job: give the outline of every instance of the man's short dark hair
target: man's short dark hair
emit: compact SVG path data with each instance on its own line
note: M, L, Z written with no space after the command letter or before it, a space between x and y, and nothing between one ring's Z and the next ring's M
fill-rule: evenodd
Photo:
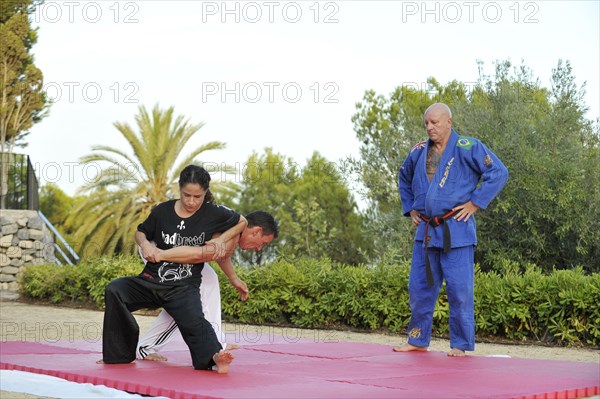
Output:
M255 211L250 213L245 216L248 222L248 227L253 227L257 226L261 227L263 231L263 235L269 235L273 234L276 239L278 235L278 224L274 217L270 214L266 212L262 211Z

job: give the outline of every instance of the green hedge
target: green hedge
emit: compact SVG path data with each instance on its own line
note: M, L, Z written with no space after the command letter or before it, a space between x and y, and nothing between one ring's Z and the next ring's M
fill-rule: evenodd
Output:
M86 260L75 266L60 266L53 264L33 265L26 268L19 281L20 292L29 298L58 304L72 302L91 302L101 309L104 307L104 289L109 282L120 277L139 274L142 269L142 263L138 257L120 255L110 258L97 258Z
M540 268L530 264L525 265L524 271L520 271L518 265L509 261L502 261L502 275L495 272L479 273L476 277L475 295L476 301L476 321L478 334L486 334L505 337L514 340L532 339L544 342L557 342L565 344L581 344L600 345L600 273L585 275L582 268L567 270L557 270L548 275L542 272Z
M328 260L299 259L293 262L280 260L268 265L238 270L238 274L250 287L250 298L247 303L240 302L238 294L220 272L223 319L247 323L267 323L290 324L301 327L337 328L347 326L363 329L383 329L393 332L404 332L408 324L410 313L407 287L410 263L384 264L374 267L358 267L335 264ZM549 275L532 265L524 265L524 271L520 273L518 264L502 260L500 267L502 274L495 272L483 273L477 267L475 281L475 306L477 333L479 337L493 337L514 340L533 340L547 343L600 345L600 274L585 275L582 269L556 271ZM443 286L434 313L433 328L436 335L448 334L449 307L445 290Z
M222 311L224 320L256 324L276 324L325 328L349 328L403 332L407 327L410 315L407 287L410 263L381 264L376 267L339 265L327 259L318 260L301 258L291 261L282 259L266 265L247 268L237 268L237 273L250 287L250 299L244 303L217 266L222 294ZM478 338L488 337L505 338L512 340L532 340L549 343L572 345L600 345L600 274L585 275L582 269L553 271L549 276L533 265L522 265L502 260L496 269L502 272L482 272L476 269L475 288L475 309ZM138 274L142 267L138 257L93 258L76 266L41 265L28 267L23 274L20 285L23 294L33 299L62 303L70 301L90 301L102 309L104 288L108 282L118 277ZM447 335L449 310L445 290L443 287L434 314L434 334Z

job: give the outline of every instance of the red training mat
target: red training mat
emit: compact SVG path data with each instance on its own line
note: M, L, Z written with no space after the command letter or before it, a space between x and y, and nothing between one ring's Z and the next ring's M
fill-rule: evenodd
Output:
M469 356L462 358L450 358L443 352L421 352L395 353L390 346L349 342L326 343L301 342L247 345L234 352L235 358L228 375L220 375L214 372L193 370L189 353L183 350L162 353L169 358L168 362L139 361L124 365L99 365L95 363L101 356L100 343L80 342L41 343L40 342L0 342L0 369L17 370L50 375L76 382L102 385L139 394L175 398L220 398L243 397L280 398L504 398L541 399L578 398L600 394L600 364L508 358Z

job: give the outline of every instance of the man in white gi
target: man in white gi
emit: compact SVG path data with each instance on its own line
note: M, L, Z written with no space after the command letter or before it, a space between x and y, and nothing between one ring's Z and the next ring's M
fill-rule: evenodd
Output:
M260 250L278 236L278 225L271 214L261 211L256 211L245 216L248 224L240 236L227 243L227 248L221 252L231 254L236 247L245 250ZM140 338L136 352L136 357L143 360L166 361L167 358L159 354L170 341L182 336L175 322L168 312L163 309L146 333ZM217 274L209 264L205 263L202 272L202 281L200 289L202 308L205 318L212 326L221 345L227 350L237 349L238 345L226 343L221 324L221 301L219 283ZM166 256L172 261L186 262L191 261L199 253L197 247L182 246L164 251L162 256ZM240 293L242 301L248 298L248 290L246 284L240 280L241 284L232 284ZM233 270L230 256L223 259L218 259L217 263L225 270ZM234 273L229 277L231 281L238 278ZM223 268L224 265L229 267Z

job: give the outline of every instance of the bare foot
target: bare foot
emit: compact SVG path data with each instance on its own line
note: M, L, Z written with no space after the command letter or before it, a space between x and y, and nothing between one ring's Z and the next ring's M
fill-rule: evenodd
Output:
M167 358L163 356L156 353L152 353L145 356L143 360L156 361L165 362L168 360Z
M420 352L428 351L428 347L422 347L416 346L406 343L398 347L397 346L393 348L393 351L398 352L399 352L422 351Z
M462 357L466 356L465 351L459 349L453 348L446 354L450 357Z
M226 351L232 350L236 350L240 348L240 346L236 344L227 344L225 348Z
M217 373L224 374L228 372L229 367L232 362L234 358L233 354L225 350L222 350L219 352L212 356L217 368Z

